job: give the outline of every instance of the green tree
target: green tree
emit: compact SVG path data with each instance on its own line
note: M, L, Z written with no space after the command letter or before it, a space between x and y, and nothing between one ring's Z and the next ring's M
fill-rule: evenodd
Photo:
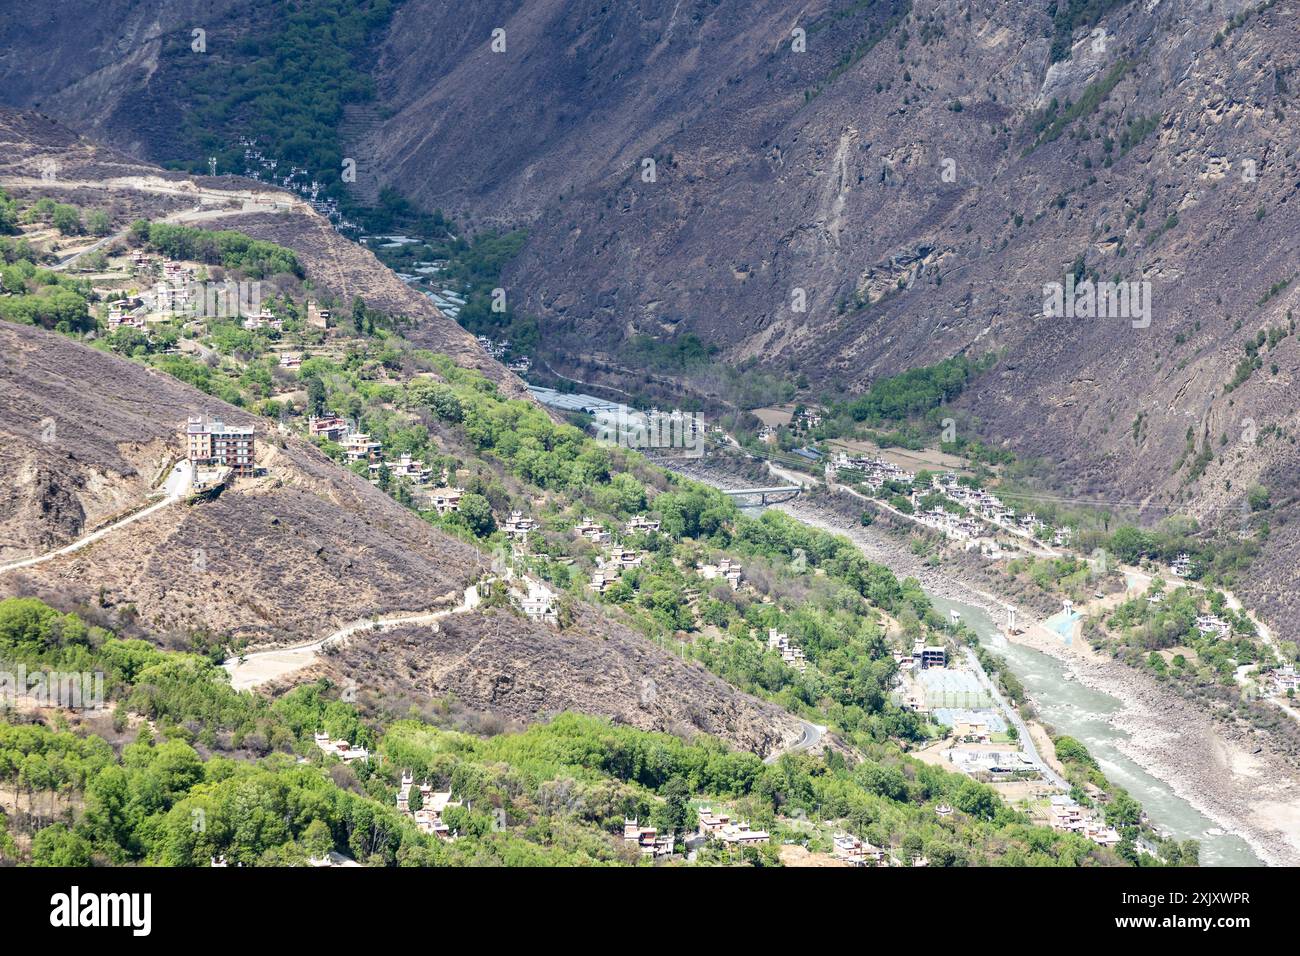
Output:
M18 219L17 204L4 191L0 189L0 234L11 234L17 231Z
M80 211L74 206L65 204L59 204L54 209L51 219L52 223L58 231L64 235L73 235L80 234L83 230Z
M327 856L335 847L334 838L327 823L320 819L315 819L307 827L304 833L303 840L304 847L312 858L321 859Z
M92 859L92 846L85 838L70 830L63 823L57 823L38 831L32 842L32 864L41 867L88 867Z
M111 219L106 211L102 210L95 210L88 214L86 221L86 225L89 232L93 235L102 237L108 235L111 230Z
M323 414L326 407L327 395L324 383L318 376L311 375L305 381L307 400L307 409L309 414L319 416Z
M496 527L490 504L484 496L474 493L467 493L462 498L458 514L470 531L478 537L486 537L494 532Z
M1152 542L1150 536L1136 527L1126 525L1119 527L1111 537L1110 544L1111 551L1122 561L1126 563L1135 563L1152 548Z

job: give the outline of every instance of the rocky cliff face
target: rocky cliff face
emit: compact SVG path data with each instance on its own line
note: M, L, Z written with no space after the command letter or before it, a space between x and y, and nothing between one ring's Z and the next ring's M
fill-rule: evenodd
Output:
M1153 518L1178 512L1235 527L1251 484L1273 488L1274 509L1285 523L1297 488L1296 405L1300 350L1292 318L1300 299L1300 174L1295 69L1300 27L1285 3L1140 2L1107 4L1098 22L1081 21L1055 63L1050 5L919 0L910 4L652 4L602 13L593 4L479 4L471 20L425 44L416 25L438 21L436 4L416 1L400 10L377 69L391 116L367 142L383 175L425 202L470 212L478 221L526 222L531 239L506 281L569 356L612 358L628 335L697 333L729 358L800 370L831 391L854 391L875 377L962 353L1003 352L1001 363L962 398L963 426L1054 467L1054 481L1068 494ZM1045 285L1067 283L1067 273L1117 284L1141 298L1130 313L1044 317ZM1275 613L1298 610L1292 522L1274 531L1253 595ZM506 30L506 52L493 53L486 39L495 25ZM1272 331L1271 345L1249 354L1246 347ZM806 53L794 52L794 29L805 30ZM1255 370L1241 381L1241 361L1255 354Z
M241 24L246 31L257 24L249 14L257 5L249 0L173 0L160 4L121 0L51 4L32 4L8 1L0 5L0 73L4 105L38 109L82 131L145 158L155 158L175 129L181 113L192 105L172 82L170 73L161 71L164 36L190 36L195 28L216 32L216 41L224 24Z

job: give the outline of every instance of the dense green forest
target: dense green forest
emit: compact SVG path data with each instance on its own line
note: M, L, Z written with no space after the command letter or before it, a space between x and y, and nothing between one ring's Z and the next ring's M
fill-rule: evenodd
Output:
M184 112L173 163L195 171L206 171L208 157L215 156L221 169L243 171L243 155L239 137L254 138L265 155L303 167L336 199L347 198L341 178L342 152L337 135L345 104L369 102L374 96L366 55L372 37L389 21L398 2L391 0L297 0L289 4L259 0L241 11L239 29L216 29L204 39L205 51L196 53L189 30L168 37L163 54L165 67L177 73L196 108Z
M875 380L862 396L845 403L844 410L857 422L898 422L924 415L955 399L965 388L971 379L989 368L996 358L990 355L974 360L959 355L933 365L915 368L894 376Z

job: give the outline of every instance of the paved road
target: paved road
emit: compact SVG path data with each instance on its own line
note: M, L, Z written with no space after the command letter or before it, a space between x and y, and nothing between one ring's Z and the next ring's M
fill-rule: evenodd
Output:
M100 239L91 245L80 250L60 258L53 267L55 270L62 269L84 256L125 235L125 230L111 234Z
M802 728L802 734L799 740L788 747L778 749L764 759L764 764L774 764L784 753L794 753L808 750L814 747L820 742L828 727L801 720Z
M1045 779L1065 789L1071 788L1069 782L1051 768L1038 752L1029 728L1016 710L1004 697L984 670L973 650L968 647L962 647L963 652L982 686L987 690L1018 733L1018 742L1024 753L1041 771Z

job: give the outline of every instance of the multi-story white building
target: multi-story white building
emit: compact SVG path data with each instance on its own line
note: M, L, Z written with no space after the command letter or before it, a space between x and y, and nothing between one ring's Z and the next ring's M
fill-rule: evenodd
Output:
M368 463L379 463L383 444L376 440L372 440L368 434L357 432L348 435L343 444L349 465L363 460Z
M536 524L535 520L525 515L520 511L516 510L511 513L509 518L503 525L503 529L509 538L513 539L526 540L527 534L535 528Z

